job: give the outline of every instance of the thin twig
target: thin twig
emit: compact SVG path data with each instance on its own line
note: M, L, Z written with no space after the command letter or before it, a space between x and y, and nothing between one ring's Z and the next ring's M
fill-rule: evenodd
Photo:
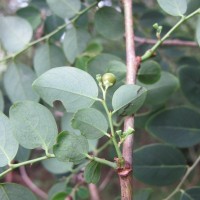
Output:
M91 198L91 200L101 200L97 186L94 184L88 184L89 189Z
M199 47L199 46L196 42L190 41L185 41L177 39L174 39L170 40L165 40L162 44L162 46L178 46L193 47ZM156 44L158 40L154 39L148 39L136 36L135 35L134 41L135 39L135 42L143 44Z
M185 174L180 182L177 186L172 192L169 196L162 200L170 200L171 198L172 197L180 190L183 184L193 170L198 164L200 161L200 154L198 157L191 167L188 168Z
M107 174L105 178L102 182L99 187L99 190L101 193L102 189L103 191L106 186L107 186L111 179L114 173L114 171L115 170L111 169L110 170Z
M22 166L19 168L21 177L28 187L36 194L40 197L45 200L46 199L48 199L48 195L42 190L36 186L28 176L26 170L24 166Z

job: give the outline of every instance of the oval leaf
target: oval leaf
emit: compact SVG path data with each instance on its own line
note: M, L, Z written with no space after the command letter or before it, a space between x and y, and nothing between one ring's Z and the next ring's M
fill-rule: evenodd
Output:
M73 63L76 57L80 54L86 49L88 42L90 38L90 37L89 33L85 30L83 29L79 29L71 28L66 32L65 37L63 42L63 46L64 52L67 58L70 63Z
M26 199L31 200L37 200L34 194L27 188L18 184L11 183L8 183L4 184L0 184L0 199L3 200L28 200Z
M29 43L32 37L32 33L33 33L31 25L30 26L29 22L22 18L14 16L10 16L6 17L0 16L0 40L7 51L11 53L14 53L21 50L22 49Z
M200 100L199 102L200 96L200 84L199 86L200 78L200 68L192 66L185 66L187 67L182 67L179 71L179 78L182 91L185 96L189 101L189 102L198 107L200 106Z
M99 33L108 39L117 40L123 37L124 33L124 20L122 15L115 9L111 7L103 7L97 11L95 15L95 19L94 24L95 22L95 27L98 33Z
M17 153L18 149L18 145L19 146L17 141L13 136L12 128L9 120L1 111L0 114L0 150L0 167L1 167L5 166L11 162Z
M66 60L63 52L60 48L54 45L45 44L43 45L42 45L37 49L36 50L34 58L34 68L38 76L42 74L48 70L55 67L59 67L64 65L66 64Z
M88 142L86 138L84 136L80 135L79 136L75 134L67 132L68 131L64 131L60 133L57 138L57 143L58 144L54 145L53 151L57 159L64 162L73 162L76 164L80 162L81 160L85 158L85 156L84 154L88 153Z
M96 83L94 79L87 73L79 69L71 67L59 67L50 70L41 75L33 84L33 87L38 93L48 104L52 105L55 100L60 100L68 112L75 112L80 109L84 108L89 107L93 104L96 99L98 95L98 88Z
M184 174L187 168L185 159L181 152L175 148L169 145L155 144L151 145L148 145L139 149L136 150L133 155L134 169L134 174L136 178L143 182L151 185L162 186L169 185L175 182L181 178Z
M20 63L11 63L9 66L7 71L5 72L3 81L6 92L9 98L13 103L17 101L27 100L38 101L39 101L39 97L32 88L32 82L36 79L36 75L35 74L30 67Z
M161 75L161 68L159 64L157 62L153 61L147 61L143 63L142 62L140 69L138 70L137 77L139 81L145 84L152 84L158 81Z
M146 96L146 89L143 87L137 85L133 85L129 84L131 85L124 85L118 88L113 95L112 104L114 111L112 112L115 112L119 110L119 113L122 115L130 115L136 112L143 104L145 100Z
M45 168L45 169L54 174L63 174L71 171L73 166L74 165L70 162L67 163L65 162L60 161L55 158L50 158L52 159L44 160L42 163L42 164Z
M59 0L59 4L57 0L47 0L47 2L51 10L57 15L63 18L68 18L68 19L72 17L77 14L78 14L79 11L81 7L81 3L80 0Z
M91 161L86 167L84 172L84 176L85 180L87 183L91 183L95 184L98 183L99 179L100 181L101 171L101 164L95 161Z
M188 189L184 191L182 189L181 194L182 192L180 199L181 200L199 200L200 198L200 187L194 187L189 189Z
M31 25L34 30L39 26L42 21L41 16L40 10L35 7L31 6L27 6L27 7L22 8L16 11L18 12L16 14L21 17L27 20Z
M88 139L97 139L107 134L108 124L106 119L102 113L97 110L93 108L88 108L80 110L74 115L72 122L72 124L73 128L78 129L80 130L81 134L85 136Z
M197 112L189 108L185 107L175 107L177 108L166 109L152 116L147 123L147 131L148 131L155 136L167 142L177 146L180 147L189 147L194 145L200 142L200 114Z
M168 1L164 0L157 0L158 3L161 8L167 13L173 16L181 16L186 12L187 8L187 1L185 0L172 0Z
M11 122L15 136L19 143L24 147L28 149L32 149L35 148L40 147L47 151L54 145L56 141L56 137L58 132L56 123L50 111L45 107L38 103L33 102L29 101L25 101L23 102L19 102L13 105L10 109L9 113Z

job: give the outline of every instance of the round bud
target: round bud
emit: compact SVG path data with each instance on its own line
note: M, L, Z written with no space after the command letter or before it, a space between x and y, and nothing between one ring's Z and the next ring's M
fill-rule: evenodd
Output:
M116 78L114 74L110 73L105 73L102 77L102 81L104 86L107 87L109 87L115 84L116 80Z

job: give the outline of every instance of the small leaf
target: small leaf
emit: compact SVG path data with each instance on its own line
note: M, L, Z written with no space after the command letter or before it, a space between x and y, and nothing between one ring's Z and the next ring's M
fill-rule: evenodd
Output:
M27 20L31 25L34 30L39 26L42 21L41 16L39 9L38 9L35 7L31 6L27 6L27 7L22 8L16 11L18 12L16 14L21 17Z
M64 162L73 162L77 164L78 163L83 159L85 158L85 156L84 154L88 153L88 144L87 140L84 136L80 135L79 136L75 134L67 132L68 131L64 131L60 133L57 138L57 143L58 144L54 145L53 151L57 159Z
M100 181L101 171L101 164L95 161L91 161L86 167L84 172L84 176L85 180L87 183L91 183L95 184L98 183L99 179Z
M167 142L177 146L180 147L189 147L199 143L200 141L200 114L192 109L185 107L175 107L177 108L172 108L163 110L158 113L157 113L151 117L147 123L147 130L155 136Z
M73 166L74 165L70 162L64 162L60 161L55 158L50 158L52 159L44 160L42 163L42 164L45 168L45 169L54 174L63 174L71 171Z
M50 33L52 32L60 26L64 24L65 24L65 20L64 19L59 17L55 15L49 15L51 16L47 16L44 22L44 29L45 35ZM64 34L65 30L64 28L62 29L51 37L52 38L56 40L60 40L61 36Z
M82 186L78 188L77 195L80 199L89 199L89 195L90 197L89 193L90 195L88 188L87 188L83 186Z
M196 32L197 41L200 47L200 18L199 18L197 23L197 27Z
M22 101L24 102L19 102L14 104L10 109L9 113L11 122L13 129L14 134L19 143L24 147L28 149L33 149L39 147L40 147L47 151L54 145L56 141L56 137L58 132L56 123L50 111L45 107L38 103L33 102L29 101Z
M137 80L137 85L140 85L146 88L147 90L147 97L145 101L145 104L152 105L157 105L165 103L173 92L178 88L179 84L178 79L173 75L167 72L161 72L161 76L159 80L156 83L149 85L144 84L138 81Z
M32 88L32 82L36 79L36 75L32 70L30 67L20 63L11 63L8 68L4 75L4 77L3 81L6 92L9 98L12 102L13 103L17 101L28 100L37 101L35 102L39 101L39 97L36 93Z
M111 7L103 7L98 10L95 15L95 19L94 24L95 22L95 28L97 31L99 33L108 39L115 40L117 40L123 37L124 33L124 20L122 15L115 9Z
M188 189L184 191L181 191L182 194L181 195L180 200L199 200L200 198L200 187L195 187Z
M34 194L27 188L18 184L11 183L8 183L4 184L0 184L0 199L3 200L23 200L21 199L25 200L27 199L30 200L37 200Z
M89 33L85 30L83 29L79 29L71 28L66 32L65 37L63 42L63 46L64 52L69 62L72 63L74 62L76 57L82 53L86 48L89 41L90 37Z
M97 139L107 134L108 124L106 119L102 113L97 110L93 108L88 108L80 110L74 115L72 122L72 124L73 128L78 129L80 130L81 134L85 136L88 139Z
M9 120L1 111L0 113L0 149L0 167L1 167L5 166L11 162L16 155L18 150L18 146L19 146L17 141L16 140L13 136L12 128Z
M57 15L63 18L68 18L68 19L72 17L77 14L78 14L79 11L81 7L81 3L80 0L59 0L59 4L57 0L47 0L47 2L51 10Z
M0 40L2 43L5 49L10 53L14 53L23 49L30 41L32 37L33 31L31 26L28 21L20 17L13 16L3 17L5 16L0 16Z
M52 106L53 102L56 100L60 100L63 104L67 111L73 113L80 109L84 108L89 107L93 104L96 99L98 95L98 88L96 83L94 79L87 73L79 69L71 67L57 67L59 68L54 68L48 71L43 74L37 79L33 82L33 87L38 93L48 104Z
M151 144L136 150L133 155L134 169L134 174L136 178L143 182L147 184L159 186L162 186L169 185L179 180L184 174L187 168L185 159L181 152L172 146L168 145L156 144Z
M172 0L168 1L164 0L157 0L157 1L159 5L164 11L173 16L181 16L186 13L187 7L187 1L185 0Z
M145 100L146 96L146 89L143 87L137 85L133 85L129 84L131 85L124 85L118 88L115 92L113 96L112 103L114 111L115 112L119 110L120 110L119 113L123 115L130 115L136 112L143 104Z
M156 82L160 79L161 73L161 68L159 64L157 62L153 61L147 61L143 63L142 62L140 69L138 70L137 77L139 81L145 84L152 84Z
M42 74L48 70L55 67L58 67L62 66L66 64L66 60L63 52L60 48L54 45L44 44L37 49L36 48L34 59L34 68L38 76Z
M200 100L199 102L200 96L200 88L199 84L200 80L200 68L199 68L195 66L187 66L185 67L181 67L179 71L179 78L181 86L182 91L185 96L189 101L189 102L198 107L200 106Z

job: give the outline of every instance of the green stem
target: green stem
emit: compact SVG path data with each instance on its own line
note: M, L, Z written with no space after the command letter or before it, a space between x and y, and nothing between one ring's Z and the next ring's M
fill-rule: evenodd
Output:
M112 119L112 112L109 112L108 108L105 102L105 100L103 100L101 101L104 108L107 114L110 127L111 131L111 138L115 148L116 152L118 156L118 158L122 158L122 154L120 148L118 146L117 141L115 135L113 124Z
M116 163L109 161L105 159L100 158L93 156L88 155L90 154L86 154L86 157L89 159L97 162L108 166L113 168L116 169L117 167Z
M109 141L105 142L105 144L103 144L100 148L96 149L93 153L95 154L93 155L97 155L101 152L107 147L111 144L111 140L107 140Z
M189 19L197 14L200 14L200 8L198 8L198 9L191 13L190 15L186 16L182 16L180 20L174 25L176 26L174 26L159 40L157 42L153 47L146 52L145 53L141 58L141 61L144 61L148 59L153 56L153 55L159 46L169 37L170 37L171 34L183 23Z
M9 168L0 174L0 178L2 177L11 171L15 169L20 167L21 166L22 166L35 163L37 162L51 158L52 158L56 157L52 154L48 156L45 156L34 159L19 163L15 164L9 164Z
M171 194L164 199L162 200L170 200L172 196L173 197L179 190L180 192L180 189L183 184L190 174L200 161L200 154L198 157L191 167L188 168L185 174L180 182L177 186L172 192Z
M100 2L96 1L98 2L95 2L88 7L79 12L78 15L77 15L70 21L66 24L66 23L60 26L56 29L50 33L46 35L43 37L39 38L39 39L29 43L29 44L24 47L26 48L24 48L18 52L14 54L10 55L6 57L1 60L0 59L0 63L4 62L10 59L15 59L15 57L16 57L28 49L32 46L44 40L47 40L54 35L64 28L68 25L76 22L80 17L81 16L87 12L89 10L98 4Z

